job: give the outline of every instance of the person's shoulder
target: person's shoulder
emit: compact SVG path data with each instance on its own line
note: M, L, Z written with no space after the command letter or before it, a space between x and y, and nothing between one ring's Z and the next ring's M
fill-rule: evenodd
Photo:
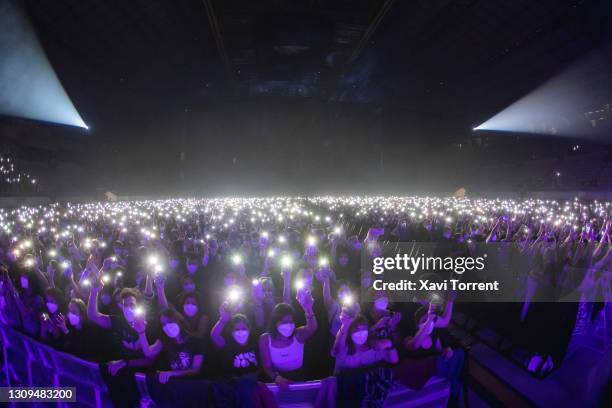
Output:
M116 314L111 314L108 316L111 322L111 326L112 328L116 328L123 325L126 323L122 317L120 315Z

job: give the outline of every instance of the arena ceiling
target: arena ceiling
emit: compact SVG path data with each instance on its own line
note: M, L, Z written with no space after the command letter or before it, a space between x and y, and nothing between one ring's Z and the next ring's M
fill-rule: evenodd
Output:
M370 104L376 107L401 107L420 112L436 113L468 123L475 123L532 89L572 61L609 39L610 2L603 0L357 0L129 0L26 0L27 8L52 63L69 92L88 117L113 113L118 107L131 114L144 107L186 106L204 101L265 97L283 97Z

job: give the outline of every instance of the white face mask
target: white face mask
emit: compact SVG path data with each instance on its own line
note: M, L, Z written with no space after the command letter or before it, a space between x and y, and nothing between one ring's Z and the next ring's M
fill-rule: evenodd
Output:
M175 338L179 335L180 331L180 326L176 323L169 323L165 325L164 324L163 329L166 335L171 338Z
M293 323L282 323L284 324L279 324L277 327L278 332L285 337L290 337L293 333L295 328L295 324Z
M68 314L68 318L71 325L73 326L77 326L80 322L80 316L76 314L69 312Z
M366 330L358 330L360 331L356 331L351 334L351 338L354 343L358 345L363 345L367 341L368 335L368 331Z
M131 323L132 322L135 320L135 316L134 311L133 309L128 307L123 309L124 316L127 321Z
M193 304L185 304L183 309L186 316L191 317L195 316L197 314L198 310L198 306Z
M188 273L193 274L197 271L198 267L197 264L189 264L188 263L187 268Z
M383 297L376 299L374 305L377 310L386 310L388 305L389 301L387 297Z
M245 329L241 329L237 330L234 330L232 334L234 339L238 344L243 345L247 343L249 336L249 331Z
M29 286L29 282L27 278L25 277L21 277L20 281L22 289L28 289Z
M53 314L54 313L56 313L58 309L58 305L55 303L51 302L47 302L46 305L49 312Z

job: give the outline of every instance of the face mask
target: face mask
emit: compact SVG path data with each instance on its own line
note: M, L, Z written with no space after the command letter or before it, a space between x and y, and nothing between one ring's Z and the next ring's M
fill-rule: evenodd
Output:
M132 322L135 320L134 310L131 308L124 308L123 310L125 319L129 322L131 323Z
M58 309L58 305L55 303L51 302L47 302L46 305L49 312L53 314L54 313L56 313Z
M171 338L175 338L179 335L180 331L180 326L176 323L169 323L165 325L164 324L163 329L166 335Z
M72 326L77 326L80 322L80 316L76 314L72 313L68 313L68 317L69 321Z
M388 298L384 297L382 297L375 300L375 304L374 305L377 310L386 310L389 302Z
M194 292L195 290L195 285L189 284L191 285L185 285L184 287L184 291L187 292Z
M22 289L28 289L29 286L29 282L27 278L25 277L21 277L20 281Z
M239 344L243 345L247 343L249 335L249 331L245 329L241 329L239 330L235 330L232 334L235 341Z
M184 308L185 315L189 316L187 317L192 317L196 315L198 311L198 306L193 304L185 304L183 310Z
M293 323L282 323L284 324L279 324L277 327L278 332L285 337L290 337L293 333L295 328L295 324Z
M197 271L198 267L197 264L189 264L188 263L187 268L188 273L193 274Z
M174 259L171 259L169 265L170 263L170 268L172 269L176 269L178 266L178 262L179 264L178 260Z
M354 332L351 334L351 338L354 343L358 345L363 345L367 341L368 335L368 331L366 330L361 330Z

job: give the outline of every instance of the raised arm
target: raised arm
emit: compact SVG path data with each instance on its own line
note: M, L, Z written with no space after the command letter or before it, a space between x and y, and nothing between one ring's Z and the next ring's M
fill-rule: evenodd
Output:
M275 380L275 378L278 374L273 368L270 354L268 344L271 340L270 338L270 334L265 333L260 336L259 341L259 350L261 361L262 367L264 371L268 378Z
M281 270L281 275L283 279L283 302L286 303L290 304L291 302L291 271L290 267L283 267L282 272Z
M158 303L161 310L166 310L169 306L165 292L165 282L166 280L164 275L160 274L155 278L155 284L157 295Z
M102 280L96 278L89 293L87 309L87 315L90 321L103 328L110 329L112 325L110 316L103 314L98 311L98 296L103 286Z
M328 312L330 308L334 301L331 295L330 278L329 274L326 274L323 279L323 283L322 287L323 291L323 296L324 304Z
M346 341L348 336L348 329L352 321L352 320L343 310L341 313L340 319L342 323L340 328L335 338L333 346L331 350L331 356L335 358L342 354L347 349L347 345Z
M225 346L225 341L222 335L225 326L231 317L231 313L228 309L228 303L224 301L220 308L220 314L219 319L213 327L211 334L211 339L216 348L221 349Z
M443 328L448 327L452 318L454 299L454 297L447 299L444 312L443 312L442 316L438 317L435 322L435 327Z
M156 340L153 344L149 344L146 336L146 332L143 327L143 331L138 331L138 341L144 355L148 358L155 358L163 349L163 345L160 340Z
M306 293L301 296L298 296L298 300L304 311L306 319L306 325L300 327L296 329L296 335L299 341L303 343L315 333L318 327L316 318L313 311L313 307L314 299L310 293Z

